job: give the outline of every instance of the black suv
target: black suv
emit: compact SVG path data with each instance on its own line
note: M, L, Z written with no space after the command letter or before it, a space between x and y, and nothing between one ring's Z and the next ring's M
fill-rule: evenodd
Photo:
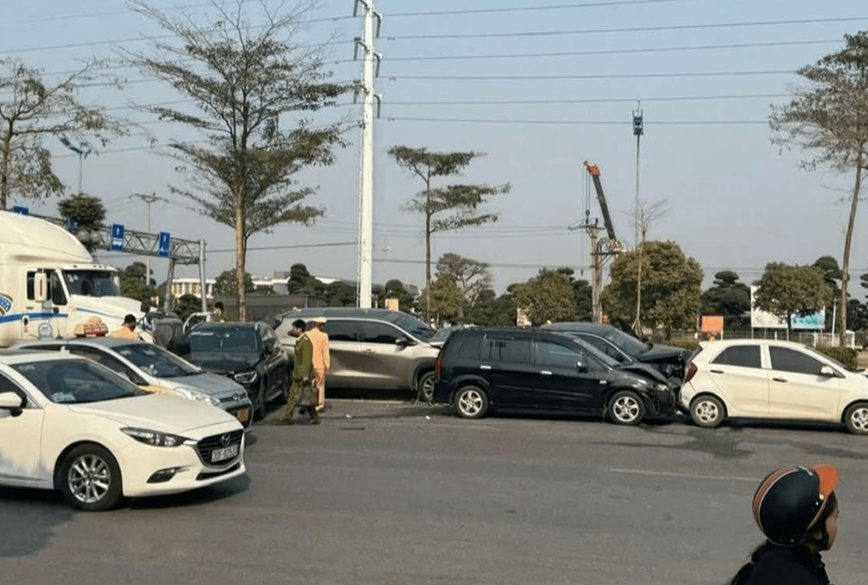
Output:
M208 371L232 378L246 389L253 406L255 418L260 419L266 415L266 405L270 400L278 398L285 402L291 381L291 360L281 345L273 329L263 322L246 323L238 322L204 322L196 325L187 333L189 353L184 356L187 360Z
M482 327L457 331L451 334L442 349L436 365L439 378L434 390L434 401L453 405L458 416L465 418L480 418L492 409L511 409L542 412L575 411L606 414L617 424L636 425L647 415L669 414L674 406L674 396L668 385L652 378L622 369L606 356L567 335L536 329Z

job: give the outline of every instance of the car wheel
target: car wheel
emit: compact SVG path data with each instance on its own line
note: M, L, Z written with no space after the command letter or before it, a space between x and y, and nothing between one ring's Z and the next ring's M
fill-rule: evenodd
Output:
M464 386L456 393L454 401L455 409L458 416L462 418L482 418L487 412L489 408L489 401L485 392L480 388L476 386Z
M691 403L690 410L690 417L697 426L708 428L713 428L719 426L725 418L725 408L722 402L716 397L709 395L705 395L697 398Z
M291 376L287 372L283 377L281 381L281 390L278 396L277 400L279 404L286 404L289 399L290 390L291 386Z
M609 413L611 418L614 423L622 425L638 425L644 417L645 413L645 406L642 400L635 392L625 390L616 392L612 397L609 404Z
M94 444L86 444L77 447L70 451L61 463L59 475L59 486L65 498L70 505L85 511L105 511L115 506L122 496L122 482L120 468L114 456L105 448Z
M862 402L851 405L845 412L845 422L849 431L854 434L868 434L868 403Z
M417 388L418 386L417 400L429 404L429 405L433 403L433 396L436 379L434 372L429 371L424 373L418 378Z
M266 406L267 404L267 384L264 379L260 382L256 398L254 405L254 415L255 419L260 420L265 419L267 412Z

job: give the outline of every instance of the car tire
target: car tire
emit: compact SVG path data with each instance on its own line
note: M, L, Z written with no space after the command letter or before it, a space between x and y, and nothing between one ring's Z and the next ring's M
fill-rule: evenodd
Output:
M434 387L436 382L436 377L434 371L426 371L419 376L417 384L417 401L431 405L433 402Z
M454 401L455 410L457 415L462 418L474 419L483 418L488 411L490 403L485 391L479 387L474 385L470 385L462 387L458 390L455 396Z
M105 511L115 507L122 497L122 480L120 468L114 456L104 447L94 444L85 444L74 448L64 458L59 469L58 484L67 502L74 507L86 511Z
M609 415L611 420L616 424L630 426L634 426L640 424L645 415L646 409L645 405L639 395L632 391L625 390L615 392L609 402Z
M267 382L263 378L258 387L256 399L254 403L254 418L257 420L261 420L265 418L267 414Z
M281 390L278 396L277 401L279 404L284 405L289 401L290 390L292 381L289 373L287 372L283 377L281 384Z
M862 435L868 434L868 403L864 402L859 402L849 406L845 411L844 420L848 430L853 434Z
M716 428L722 424L726 417L726 410L721 400L711 395L703 395L691 401L690 410L690 415L692 420L697 426L707 428Z

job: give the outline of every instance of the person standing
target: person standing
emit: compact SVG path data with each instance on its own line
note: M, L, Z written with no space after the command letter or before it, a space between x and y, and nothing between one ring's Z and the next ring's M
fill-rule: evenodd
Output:
M111 333L109 337L126 339L141 340L140 336L135 331L137 321L135 316L132 314L127 314L125 317L121 328Z
M832 465L819 465L812 468L797 466L781 467L767 476L756 491L753 500L753 517L767 540L754 550L750 559L730 581L730 585L826 585L830 584L820 552L831 550L837 536L838 503L835 491L838 479L838 471Z
M318 397L317 409L324 408L325 390L325 381L330 369L330 360L328 335L323 330L326 321L326 317L316 317L311 320L314 325L307 335L313 345L312 356L313 367L315 376L314 381L314 385L318 392Z
M215 303L213 313L213 321L218 322L227 322L228 320L224 312L224 304L219 301Z
M305 333L305 322L300 319L293 321L290 334L296 338L293 362L292 381L287 402L285 406L281 423L286 424L293 424L295 409L298 405L301 388L310 384L314 378L314 372L312 362L312 345ZM309 415L311 421L318 420L318 416L315 407L310 407Z

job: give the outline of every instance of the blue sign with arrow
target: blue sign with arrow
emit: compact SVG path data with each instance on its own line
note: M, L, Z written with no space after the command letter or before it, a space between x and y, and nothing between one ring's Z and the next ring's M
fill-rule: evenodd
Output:
M113 224L111 230L111 235L112 239L111 244L111 251L123 251L124 233L124 226L121 224Z
M171 241L169 232L159 232L158 251L158 255L162 257L168 257L170 254L170 245Z

